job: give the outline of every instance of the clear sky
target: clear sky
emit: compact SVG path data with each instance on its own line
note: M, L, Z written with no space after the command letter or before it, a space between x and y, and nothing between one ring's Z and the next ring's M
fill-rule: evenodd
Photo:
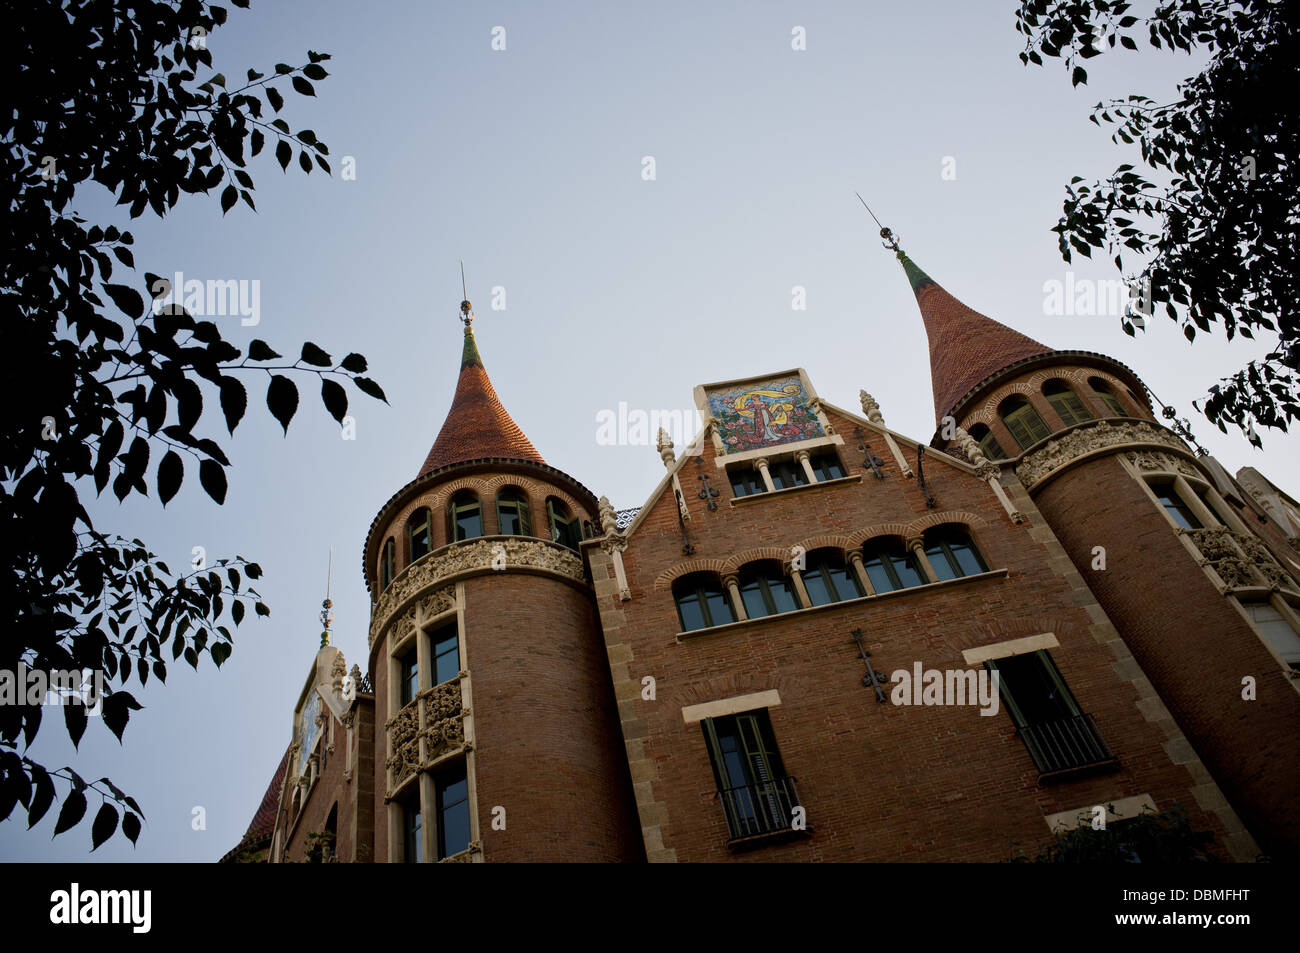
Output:
M100 528L140 537L177 569L195 548L259 560L271 619L244 622L224 669L171 665L165 688L150 682L121 744L93 723L76 753L56 720L47 720L33 752L52 768L71 761L86 779L108 775L147 812L138 850L120 836L90 856L89 823L51 842L55 811L31 832L12 820L0 826L0 859L215 860L239 841L291 736L291 711L316 653L329 547L334 547L335 644L365 669L369 604L359 565L365 532L381 504L416 475L449 407L460 355L458 259L465 259L479 348L502 402L548 461L623 508L640 505L664 472L653 446L606 446L596 439L601 410L691 409L695 384L803 366L823 398L852 410L861 387L876 396L889 427L927 441L934 429L926 338L908 283L855 196L859 189L916 262L963 302L1055 348L1102 351L1132 366L1161 399L1191 417L1196 435L1231 471L1253 464L1294 494L1300 486L1296 439L1265 433L1263 452L1209 427L1190 407L1208 385L1268 349L1265 342L1186 341L1173 321L1157 317L1136 341L1121 333L1117 317L1047 315L1044 283L1067 277L1052 228L1070 177L1102 175L1134 156L1086 119L1094 102L1133 91L1161 98L1199 62L1166 52L1114 53L1089 62L1090 85L1073 90L1064 67L1023 68L1011 2L452 3L258 0L208 39L216 68L233 77L280 62L306 63L306 49L333 54L315 100L285 92L290 126L312 129L328 144L335 176L280 171L269 147L252 165L258 214L241 205L223 218L217 196L187 198L168 219L131 222L141 272L260 282L260 324L217 318L232 342L262 338L287 355L308 339L335 355L363 352L392 406L349 392L357 439L344 441L309 380L287 438L265 410L263 384L250 383L250 413L231 442L211 395L207 434L225 442L234 465L225 507L210 502L192 474L166 510L153 498L118 506L110 493L90 508ZM79 208L101 224L128 225L124 211L87 192ZM1082 261L1074 279L1114 279L1113 269ZM342 157L355 157L356 180L340 178ZM793 287L806 289L807 310L792 310ZM506 309L492 310L492 288L505 288ZM793 28L805 28L806 50L792 50ZM505 50L491 49L495 26L505 27ZM642 178L645 156L655 159L655 180ZM204 808L206 829L194 830L194 808Z

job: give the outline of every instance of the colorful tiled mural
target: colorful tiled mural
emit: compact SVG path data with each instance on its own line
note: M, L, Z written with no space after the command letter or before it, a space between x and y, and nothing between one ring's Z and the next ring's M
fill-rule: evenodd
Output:
M820 422L809 406L809 399L799 375L756 381L707 391L708 406L727 452L733 453L816 438L824 435Z

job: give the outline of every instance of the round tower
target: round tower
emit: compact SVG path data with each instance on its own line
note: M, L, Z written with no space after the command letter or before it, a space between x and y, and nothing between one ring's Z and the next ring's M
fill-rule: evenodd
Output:
M1153 413L1145 385L1130 368L1112 358L1092 352L1054 350L965 306L892 244L915 293L929 341L937 430L932 445L1001 462L1014 475L1009 488L1020 499L1026 493L1125 641L1136 663L1160 695L1135 702L1153 722L1173 717L1243 822L1242 843L1252 834L1265 853L1277 858L1300 856L1300 819L1292 808L1300 791L1300 761L1294 757L1292 741L1300 729L1300 681L1295 680L1283 649L1300 629L1300 562L1262 534L1248 496L1214 459L1197 452ZM1193 760L1189 752L1170 751L1179 764Z
M474 337L470 302L461 303L464 337L458 383L449 413L417 477L387 500L369 527L362 568L373 600L369 636L377 731L374 770L377 861L623 861L643 859L643 850L593 593L579 545L597 522L597 500L579 481L548 465L500 403L481 361Z

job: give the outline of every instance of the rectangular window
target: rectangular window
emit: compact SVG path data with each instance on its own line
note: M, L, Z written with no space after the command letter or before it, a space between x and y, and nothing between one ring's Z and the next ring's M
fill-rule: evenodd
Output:
M1083 713L1046 650L985 661L986 669L999 673L1001 698L1041 775L1056 774L1113 764L1115 759L1098 732L1090 715Z
M782 489L806 485L808 481L802 463L796 460L785 460L769 465L768 470L775 489Z
M1127 413L1115 395L1111 393L1100 391L1096 391L1097 395L1106 407L1112 416L1127 416Z
M430 633L431 653L433 659L434 677L432 684L438 685L457 677L460 670L458 629L457 624L453 622Z
M466 766L462 763L438 777L435 782L437 822L438 826L438 860L444 859L466 850L470 843L470 815Z
M408 797L401 805L403 824L403 861L407 863L419 863L423 861L422 848L422 815L420 807L419 793L417 785L412 796Z
M1203 525L1179 494L1173 483L1165 482L1150 485L1153 491L1165 510L1177 525L1185 529L1200 529Z
M414 645L399 659L400 671L399 683L400 689L400 706L404 707L414 699L419 689L418 666L416 647Z
M846 473L836 454L832 453L828 453L810 457L810 463L818 482L823 482L845 477Z
M1242 602L1243 607L1251 617L1266 641L1291 669L1300 671L1300 637L1285 616L1269 602Z
M735 498L744 497L765 492L765 485L762 480L761 475L755 467L738 467L727 470Z
M722 805L732 840L790 829L794 816L793 809L799 802L792 778L786 776L772 731L768 713L764 708L739 714L707 719L701 722Z

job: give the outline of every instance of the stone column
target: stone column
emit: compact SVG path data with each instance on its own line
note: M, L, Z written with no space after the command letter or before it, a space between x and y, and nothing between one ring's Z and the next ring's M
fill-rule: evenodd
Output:
M868 595L875 595L876 593L869 577L865 569L863 557L861 551L853 551L848 554L848 561L864 591Z
M767 492L772 492L776 490L769 471L769 461L765 457L754 460L754 465L758 470L763 481Z
M912 552L926 582L937 582L938 578L925 552L923 538L919 536L906 540L906 548Z
M797 452L797 460L801 463L808 481L810 484L818 482L810 462L810 453L806 450L801 450Z
M735 613L738 621L748 621L748 616L739 590L738 577L736 574L729 574L723 577L723 582L730 593Z

